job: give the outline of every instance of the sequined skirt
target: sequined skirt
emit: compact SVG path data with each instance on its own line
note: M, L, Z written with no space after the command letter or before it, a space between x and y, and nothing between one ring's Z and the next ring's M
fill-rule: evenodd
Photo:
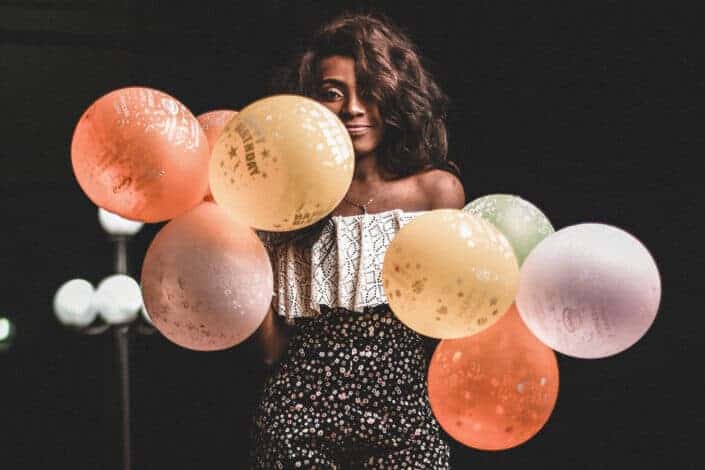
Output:
M341 309L324 309L318 317L298 320L285 357L265 384L261 400L255 415L253 430L254 444L251 464L255 468L317 468L321 469L362 468L396 468L449 469L449 449L433 416L428 401L426 383L428 359L423 338L399 322L385 304L360 313Z

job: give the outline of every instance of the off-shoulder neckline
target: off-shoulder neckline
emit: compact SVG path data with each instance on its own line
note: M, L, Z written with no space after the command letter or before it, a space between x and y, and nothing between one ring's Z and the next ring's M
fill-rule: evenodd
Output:
M405 211L402 209L393 209L374 213L358 214L346 216L332 216L331 219L336 220L352 220L357 218L372 217L379 216L383 216L387 215L391 213L398 212L405 215L413 215L423 213L428 211L421 210L417 211Z

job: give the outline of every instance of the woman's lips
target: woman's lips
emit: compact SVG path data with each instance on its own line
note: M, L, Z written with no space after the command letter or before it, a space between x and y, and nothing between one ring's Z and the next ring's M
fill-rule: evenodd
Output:
M371 126L363 125L350 125L346 126L348 133L352 136L359 136L365 134L369 131L370 127Z

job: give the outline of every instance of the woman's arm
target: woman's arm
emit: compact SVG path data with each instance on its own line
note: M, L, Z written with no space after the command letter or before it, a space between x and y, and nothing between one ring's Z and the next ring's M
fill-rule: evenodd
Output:
M256 332L257 342L260 348L264 363L271 367L279 361L286 351L291 333L291 329L275 311L271 305L264 320Z

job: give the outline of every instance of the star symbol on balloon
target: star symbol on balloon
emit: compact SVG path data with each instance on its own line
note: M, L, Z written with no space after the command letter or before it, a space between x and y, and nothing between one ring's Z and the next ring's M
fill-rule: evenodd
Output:
M263 158L268 158L270 154L270 152L265 147L261 153Z
M235 147L231 147L229 153L230 157L232 158L237 157L237 148Z

